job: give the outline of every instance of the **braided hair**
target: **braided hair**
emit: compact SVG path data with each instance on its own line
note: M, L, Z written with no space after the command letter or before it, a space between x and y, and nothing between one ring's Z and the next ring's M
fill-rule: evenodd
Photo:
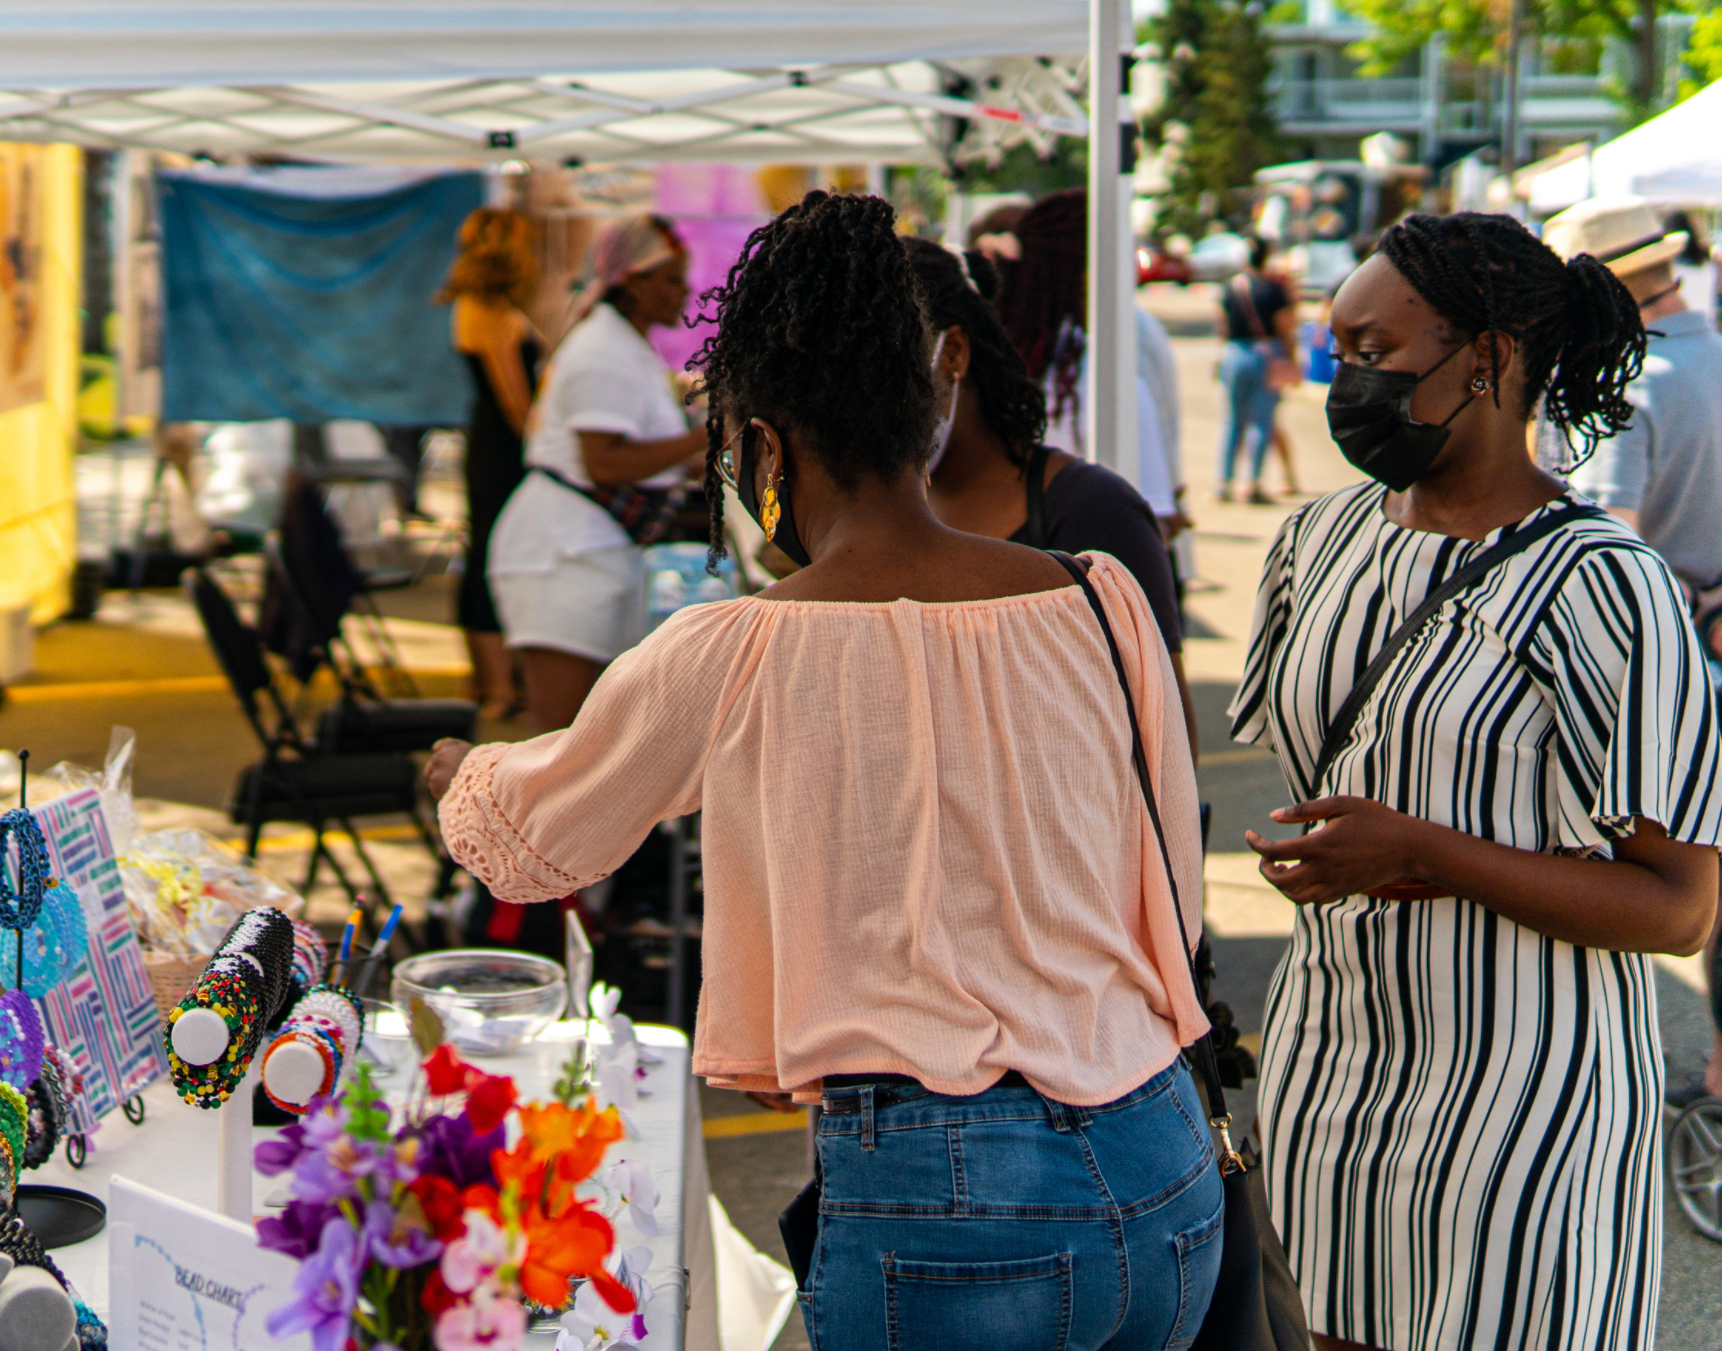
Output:
M1516 219L1502 214L1462 212L1447 216L1411 215L1385 231L1377 248L1441 317L1466 334L1504 333L1514 338L1524 367L1524 402L1519 414L1528 419L1540 397L1548 419L1570 444L1583 442L1573 467L1588 457L1598 442L1623 428L1633 415L1624 389L1641 372L1647 339L1637 303L1614 274L1593 256L1581 253L1566 263ZM1496 405L1500 400L1498 359L1491 349Z
M1041 386L1030 378L1023 359L1011 342L990 302L997 293L1000 279L991 261L979 251L953 252L926 239L905 239L911 263L923 289L933 329L938 332L960 325L969 339L971 358L967 376L979 395L982 418L1001 440L1012 463L1021 466L1044 437L1046 420L1045 398Z
M741 428L744 451L751 450L756 433L748 419L761 417L807 446L842 491L853 492L868 477L890 482L927 464L935 419L928 327L919 288L889 203L874 196L834 195L817 190L750 235L724 283L701 294L698 321L717 327L690 362L708 399L705 489L711 512L709 565L724 554L722 485L717 469L726 417Z
M1002 324L1026 364L1029 377L1044 385L1049 369L1052 373L1053 418L1059 417L1075 403L1086 341L1086 282L1087 202L1085 189L1072 189L1044 197L1025 213L1014 230L1023 254L1019 260L1002 262L1003 288L997 306Z

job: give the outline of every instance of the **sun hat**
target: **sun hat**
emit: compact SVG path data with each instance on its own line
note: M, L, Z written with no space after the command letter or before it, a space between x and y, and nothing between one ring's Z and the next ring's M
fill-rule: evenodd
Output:
M1568 260L1581 253L1589 253L1621 277L1670 261L1685 248L1688 238L1686 231L1666 232L1657 213L1644 199L1630 196L1590 198L1550 218L1544 225L1543 240L1561 257Z

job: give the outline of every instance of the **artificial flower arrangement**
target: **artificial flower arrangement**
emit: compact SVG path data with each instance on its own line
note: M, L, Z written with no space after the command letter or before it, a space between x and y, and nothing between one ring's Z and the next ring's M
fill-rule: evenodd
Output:
M484 1073L459 1059L432 1011L415 1000L410 1022L423 1064L397 1121L362 1062L348 1085L255 1149L256 1167L267 1175L288 1174L291 1199L282 1215L257 1222L259 1243L300 1261L291 1300L266 1318L271 1337L307 1332L316 1351L514 1351L533 1317L562 1315L556 1351L594 1351L638 1345L646 1336L649 1248L617 1252L611 1218L626 1206L640 1231L655 1235L656 1191L645 1165L629 1161L599 1170L609 1146L622 1139L649 1051L637 1045L630 1022L615 1012L614 990L593 990L592 1009L611 1034L607 1045L596 1047L596 1091L586 1087L587 1069L577 1050L547 1103L522 1103L512 1079Z

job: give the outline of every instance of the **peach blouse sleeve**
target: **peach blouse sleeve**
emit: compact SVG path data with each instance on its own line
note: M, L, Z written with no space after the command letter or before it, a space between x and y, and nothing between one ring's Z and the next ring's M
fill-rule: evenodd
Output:
M688 608L606 668L571 727L520 743L483 745L470 751L439 807L439 820L449 852L500 900L524 904L562 897L607 876L632 855L654 824L698 810L705 759L737 680L729 668L740 649L733 602Z

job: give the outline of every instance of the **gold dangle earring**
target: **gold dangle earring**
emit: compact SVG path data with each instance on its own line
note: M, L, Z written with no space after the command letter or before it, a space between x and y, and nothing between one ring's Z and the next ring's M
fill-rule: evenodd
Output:
M761 503L761 522L766 540L773 541L781 515L781 508L778 497L777 480L768 480Z

